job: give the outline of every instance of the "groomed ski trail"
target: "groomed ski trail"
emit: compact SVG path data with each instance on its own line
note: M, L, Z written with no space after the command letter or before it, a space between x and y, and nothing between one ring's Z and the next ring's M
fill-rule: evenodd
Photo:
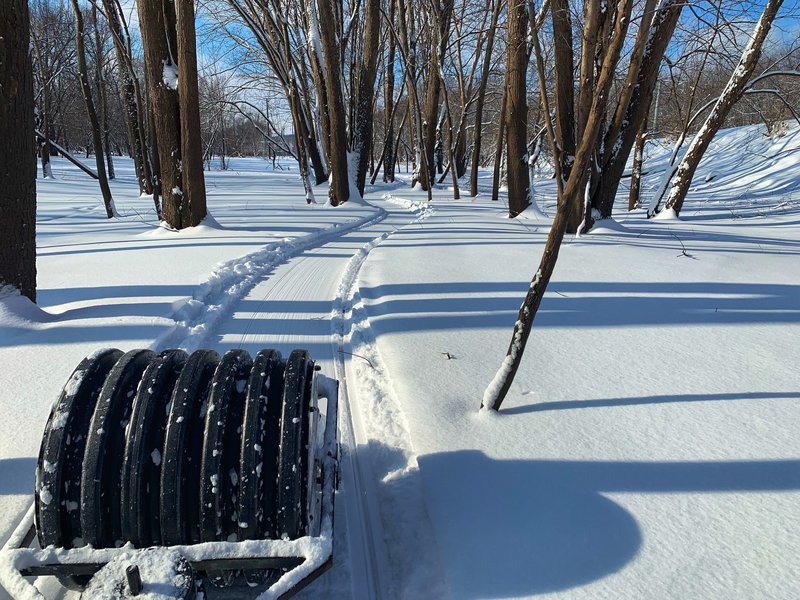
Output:
M370 591L370 598L397 598L446 597L438 553L423 498L416 459L401 406L393 390L390 376L382 360L358 289L358 275L371 250L397 231L386 232L366 243L350 259L341 278L331 314L336 376L348 399L341 405L340 430L352 457L349 466L354 487L359 491L356 506L347 505L363 516L366 548L376 561L377 573L372 582L380 587ZM419 210L418 217L405 225L418 224L434 212L426 205L385 197L388 200L412 210ZM384 549L390 565L378 558L374 546L387 537L394 543Z
M342 482L337 501L334 569L298 596L302 598L350 598L354 599L408 597L398 586L408 587L407 582L398 580L409 576L416 556L396 557L388 551L385 540L402 532L385 530L387 493L378 494L380 480L386 481L385 460L375 462L375 427L364 427L360 415L361 403L352 399L361 396L360 374L352 369L350 359L341 351L351 340L341 335L353 312L349 305L359 269L370 249L398 229L425 218L430 210L415 202L394 201L386 195L386 209L379 207L375 215L350 228L316 236L316 243L301 240L286 259L262 266L258 257L222 266L207 286L201 286L198 294L178 309L175 332L183 348L212 347L221 352L241 347L253 354L263 348L276 348L286 355L294 348L307 348L324 373L333 374L342 381L339 424L342 449ZM392 434L387 441L391 444L400 443L396 450L405 460L411 455L407 440ZM162 346L175 344L175 337L160 341ZM181 310L195 306L200 310L182 315ZM237 271L244 262L248 263L243 277ZM420 512L413 508L411 520L415 520ZM399 503L390 510L407 510ZM266 250L261 253L268 261L270 257ZM258 273L271 273L266 280ZM328 238L320 243L320 236L328 234ZM427 581L428 590L437 584ZM201 293L209 289L208 299Z

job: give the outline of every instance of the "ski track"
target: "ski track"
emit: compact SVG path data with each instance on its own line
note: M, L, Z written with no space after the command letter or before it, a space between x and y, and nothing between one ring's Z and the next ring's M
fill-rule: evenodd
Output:
M358 289L358 274L371 251L395 232L385 232L360 248L349 261L342 276L331 314L336 375L347 394L340 426L351 453L354 487L361 491L357 509L363 515L365 544L375 575L373 580L376 587L368 597L396 598L446 597L440 567L436 558L436 546L423 498L418 468L405 417L392 386L391 378L382 360ZM426 205L384 196L384 199L419 212L418 217L405 226L419 223L433 214L433 210ZM385 559L381 559L375 547L388 538L394 542L385 546Z
M208 278L198 286L192 297L176 302L171 315L176 324L154 342L152 347L155 351L178 346L190 351L199 348L219 323L230 314L231 309L267 274L278 266L303 252L331 241L351 232L381 221L386 217L386 212L379 208L378 212L315 234L271 243L256 251L219 264Z

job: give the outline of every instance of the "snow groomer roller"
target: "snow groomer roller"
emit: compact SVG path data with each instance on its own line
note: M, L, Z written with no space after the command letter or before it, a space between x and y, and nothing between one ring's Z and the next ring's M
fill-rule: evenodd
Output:
M19 600L45 598L33 583L36 577L53 576L67 589L81 591L84 598L194 598L218 588L245 586L265 598L289 598L332 565L333 507L337 484L338 448L336 433L338 382L321 374L307 350L293 350L286 359L276 350L262 350L253 357L243 350L232 350L221 356L210 349L192 352L106 349L84 359L69 378L47 421L38 458L34 504L0 553L0 583Z

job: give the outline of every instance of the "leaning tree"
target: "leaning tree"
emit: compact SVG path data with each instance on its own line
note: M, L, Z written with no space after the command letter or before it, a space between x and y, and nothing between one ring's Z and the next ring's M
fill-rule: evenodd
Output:
M607 107L611 87L629 27L633 0L619 0L608 5L598 0L590 0L587 15L596 11L598 16L585 20L584 39L590 38L599 18L608 19L606 26L601 28L602 50L597 61L598 66L590 84L590 93L579 92L580 101L576 113L584 115L580 123L581 135L576 140L574 155L565 155L566 149L559 145L558 118L562 118L561 126L573 126L566 112L575 106L569 97L556 95L556 126L549 122L549 110L545 117L559 186L556 213L538 267L519 311L506 356L496 374L485 391L481 405L485 409L498 410L509 390L520 364L533 322L558 259L560 246L573 215L581 208L594 159L594 155ZM536 21L528 32L524 26L527 19L526 0L511 0L509 11L509 47L524 43L529 33L533 44L540 76L544 70L541 61L542 53ZM551 10L554 38L568 41L572 37L568 3L564 1L552 1ZM556 81L573 81L572 44L559 43L555 46L556 58L555 63ZM522 99L513 97L524 92L524 87L506 78L507 107L523 104ZM506 119L507 126L516 125L513 121ZM568 174L562 170L566 164L569 168ZM516 175L524 178L520 170Z

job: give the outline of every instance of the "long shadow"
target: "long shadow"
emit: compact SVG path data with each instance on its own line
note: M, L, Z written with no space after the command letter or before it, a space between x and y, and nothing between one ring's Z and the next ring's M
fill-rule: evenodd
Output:
M465 599L514 597L566 590L598 580L622 569L638 552L644 539L633 514L602 494L624 492L647 493L704 493L754 491L784 491L800 489L800 460L709 462L624 462L545 460L494 460L477 451L459 451L419 456L418 461L442 557L447 566L453 597Z
M793 323L800 322L800 285L776 284L733 284L709 282L692 283L624 282L555 282L544 298L536 323L536 327L622 327L645 326ZM366 300L373 325L379 333L407 331L502 327L514 322L527 285L508 282L476 282L470 283L417 284L395 284L361 288L361 295ZM519 296L497 296L503 292L518 292ZM442 294L439 298L423 298L418 296Z
M739 392L737 393L693 394L659 395L638 397L597 399L593 400L577 400L550 402L546 402L523 406L511 407L501 410L505 414L521 414L546 411L583 409L658 404L718 401L749 400L762 400L786 398L800 398L800 392Z
M36 459L32 457L25 457L23 458L8 458L0 459L0 495L15 495L32 494L34 489Z
M130 297L156 297L160 296L173 297L181 297L190 296L197 287L189 285L160 284L162 285L138 285L92 286L69 288L42 288L37 290L37 297L39 304L45 306L60 303L100 299Z

